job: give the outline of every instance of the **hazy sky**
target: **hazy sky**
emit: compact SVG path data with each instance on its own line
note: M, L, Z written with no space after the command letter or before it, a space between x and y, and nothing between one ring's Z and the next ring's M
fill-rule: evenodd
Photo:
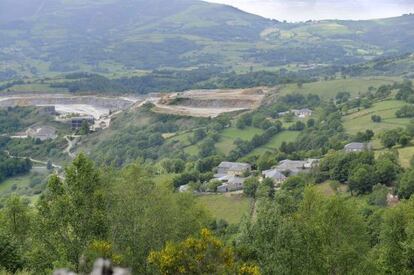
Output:
M222 3L232 5L248 12L257 14L266 17L280 20L295 21L302 21L311 19L315 20L322 19L368 19L389 17L402 15L407 13L414 12L414 0L206 0L209 2Z

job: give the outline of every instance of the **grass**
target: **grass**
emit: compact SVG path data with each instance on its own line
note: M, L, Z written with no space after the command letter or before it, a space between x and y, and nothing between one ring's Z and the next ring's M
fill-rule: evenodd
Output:
M49 173L46 169L33 169L30 173L10 178L0 183L0 197L5 197L13 193L19 194L19 195L31 198L36 197L35 192L41 189L41 185L31 186L32 180L35 178L42 180L42 181L46 179Z
M258 148L257 148L250 153L249 156L254 155L260 155L270 150L270 151L275 150L279 148L283 142L292 142L296 140L300 133L301 132L295 131L283 131L277 135L272 138L268 143Z
M344 126L348 133L353 134L370 129L377 133L389 129L394 129L400 127L405 127L410 121L410 119L402 118L397 118L394 113L403 106L407 104L403 101L391 100L387 100L389 101L384 101L374 104L371 108L365 109L344 117ZM373 115L378 115L382 117L382 121L380 123L376 123L372 122L371 117Z
M338 185L338 189L337 191L333 189L333 184L335 184L331 181L326 181L326 182L319 184L316 185L316 190L317 190L322 194L328 196L333 196L337 194L338 193L346 193L348 190L348 186L344 184L340 184Z
M198 145L196 144L197 145L192 145L185 148L184 151L186 153L190 155L196 156L197 155L198 155L200 150L199 149Z
M408 168L411 166L410 163L410 162L414 155L414 147L406 147L404 148L398 149L399 156L401 164L404 168Z
M216 148L219 152L225 154L223 155L228 155L236 146L234 145L234 141L238 138L248 141L252 139L256 134L262 134L264 130L258 128L250 127L243 129L238 129L234 127L231 127L226 129L220 133L221 138L220 138L219 142L216 143Z
M234 139L239 138L243 140L251 140L256 134L260 134L259 135L263 133L263 130L258 128L250 127L244 129L240 129L233 127L231 127L221 132L221 136Z
M325 98L331 98L335 97L338 92L349 92L351 95L356 96L362 92L366 92L369 87L378 87L385 84L391 84L395 81L399 80L398 78L386 77L367 77L365 78L337 79L336 80L322 81L304 84L302 88L300 88L295 84L291 84L287 85L280 90L281 95L285 95L294 93L307 94L315 94Z
M10 191L11 191L12 186L15 184L18 188L21 187L25 187L29 185L30 183L30 174L26 174L28 175L17 176L17 177L10 178L1 183L0 184L0 194L3 193Z
M221 137L221 138L219 142L215 144L215 146L218 152L225 154L223 155L227 155L236 147L234 144L234 139L227 137Z
M244 215L248 215L250 210L251 205L251 201L243 194L227 194L223 194L207 195L196 197L200 204L204 206L212 215L215 219L222 219L226 220L229 224L235 224L239 223L241 219Z

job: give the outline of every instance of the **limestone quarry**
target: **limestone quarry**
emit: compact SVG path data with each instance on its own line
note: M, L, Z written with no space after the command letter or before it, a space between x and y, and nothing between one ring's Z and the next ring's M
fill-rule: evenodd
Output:
M169 94L163 96L153 104L155 105L154 111L161 113L199 117L216 117L222 113L226 113L254 109L259 107L267 92L266 88L253 88L249 89L214 90L193 90L185 92Z

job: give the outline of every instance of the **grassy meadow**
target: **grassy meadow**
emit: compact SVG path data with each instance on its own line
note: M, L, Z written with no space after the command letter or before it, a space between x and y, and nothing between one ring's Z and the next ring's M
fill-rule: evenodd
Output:
M409 123L410 119L406 118L397 118L395 114L401 107L406 105L406 103L402 101L392 100L387 100L375 104L370 108L366 109L353 113L349 115L344 117L344 126L348 133L352 134L369 129L373 130L375 133L379 133L384 130L393 129L399 127L405 127ZM371 120L372 115L378 115L382 117L382 121L379 123L375 123Z
M251 208L251 200L247 198L244 194L233 194L229 193L227 194L223 194L205 195L197 197L197 199L201 205L203 205L210 213L214 218L219 219L223 219L231 224L235 224L239 223L241 219L244 215L248 215Z

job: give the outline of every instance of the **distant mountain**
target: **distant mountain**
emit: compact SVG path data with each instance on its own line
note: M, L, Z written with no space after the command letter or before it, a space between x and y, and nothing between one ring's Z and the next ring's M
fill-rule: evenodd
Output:
M324 21L295 24L281 23L243 12L233 7L193 0L5 0L0 0L0 82L24 76L45 76L76 71L90 71L109 75L116 74L143 73L137 70L183 69L204 66L216 66L228 70L247 71L253 67L282 69L289 64L301 68L358 63L384 55L394 55L414 51L414 15L382 20L362 21Z

